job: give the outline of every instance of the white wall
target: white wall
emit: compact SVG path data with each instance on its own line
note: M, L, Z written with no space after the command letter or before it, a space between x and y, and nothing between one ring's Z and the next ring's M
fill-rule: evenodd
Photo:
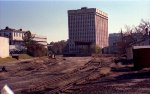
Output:
M12 36L13 40L23 41L21 40L23 40L24 32L22 31L14 31L13 34L13 38Z
M3 58L10 56L9 55L9 39L4 37L0 37L0 57Z

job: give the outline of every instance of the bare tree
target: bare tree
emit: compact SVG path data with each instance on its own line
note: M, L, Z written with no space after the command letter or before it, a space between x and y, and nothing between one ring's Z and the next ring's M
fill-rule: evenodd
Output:
M64 51L67 44L67 41L63 40L56 42L50 42L51 47L50 45L49 50L52 51L54 52L52 53L59 54L63 54Z
M126 50L127 48L139 43L146 40L146 39L150 38L150 31L147 29L150 29L150 22L148 21L146 21L142 19L139 25L135 27L132 27L125 25L125 29L126 30L122 31L122 28L120 32L121 36L120 35L121 39L122 40L118 41L117 45L119 49L119 51L121 54L125 54L126 52Z
M27 54L32 55L30 56L38 57L47 55L48 50L46 50L48 49L43 46L45 45L40 44L32 39L35 37L35 36L30 33L32 32L29 31L25 32L25 33L23 38L25 46L27 49Z

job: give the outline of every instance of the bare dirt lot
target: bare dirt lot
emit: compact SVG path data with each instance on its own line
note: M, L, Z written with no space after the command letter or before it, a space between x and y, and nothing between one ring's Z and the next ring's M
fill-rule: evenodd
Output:
M138 71L136 71L132 70L133 65L127 65L117 64L117 65L113 63L113 57L68 57L56 56L56 59L41 58L37 58L32 60L4 63L0 63L0 67L5 66L7 71L8 72L0 72L0 90L6 83L15 93L16 94L150 94L150 71L149 69L145 69Z

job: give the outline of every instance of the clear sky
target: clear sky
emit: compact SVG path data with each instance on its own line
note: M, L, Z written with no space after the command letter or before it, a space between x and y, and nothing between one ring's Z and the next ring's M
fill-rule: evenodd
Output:
M120 29L124 27L124 25L138 25L141 19L150 20L150 0L48 0L44 1L40 0L36 1L37 0L19 1L5 1L0 0L0 29L2 29L8 26L15 29L18 29L22 28L24 30L30 30L30 31L38 34L41 35L47 36L48 40L48 42L55 41L64 40L68 39L68 25L67 14L67 10L76 9L78 9L82 7L97 8L107 13L108 13L109 21L108 25L109 31L109 33L119 32Z

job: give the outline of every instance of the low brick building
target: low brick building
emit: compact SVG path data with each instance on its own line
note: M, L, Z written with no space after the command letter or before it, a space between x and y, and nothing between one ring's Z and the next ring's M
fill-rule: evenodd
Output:
M150 56L150 46L134 46L133 49L133 55L134 67L138 69L149 67L150 67L150 58L149 60Z

